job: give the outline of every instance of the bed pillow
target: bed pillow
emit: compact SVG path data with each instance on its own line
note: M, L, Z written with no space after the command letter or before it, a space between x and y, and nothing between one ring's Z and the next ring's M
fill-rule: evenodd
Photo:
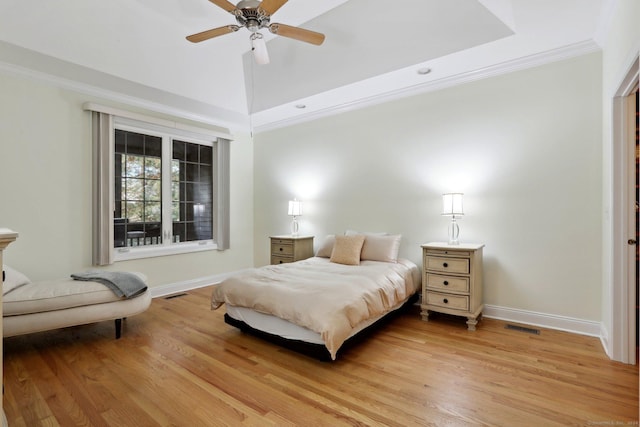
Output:
M328 235L324 240L316 253L316 256L319 257L330 258L335 242L335 235Z
M395 263L397 261L401 238L401 235L375 235L370 234L366 235L361 254L361 259L364 260L378 261Z
M15 270L7 265L3 265L3 270L4 282L2 283L3 295L21 286L31 283L30 279L19 271Z
M330 261L336 263L348 265L359 265L361 253L365 238L365 235L354 235L352 236L335 236L335 243L331 254Z

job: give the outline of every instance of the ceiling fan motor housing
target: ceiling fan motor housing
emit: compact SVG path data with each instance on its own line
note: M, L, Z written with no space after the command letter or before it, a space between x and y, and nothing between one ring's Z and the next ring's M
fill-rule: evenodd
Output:
M254 32L258 31L259 29L268 27L270 23L270 16L266 14L261 10L259 8L261 2L257 0L242 0L237 4L236 15L236 19L239 24L246 27L249 31Z

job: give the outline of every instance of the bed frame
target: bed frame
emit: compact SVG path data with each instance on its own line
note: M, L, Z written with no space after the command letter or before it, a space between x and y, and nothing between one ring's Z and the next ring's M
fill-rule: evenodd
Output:
M305 341L289 339L253 328L243 321L235 319L225 313L224 316L225 323L235 327L244 332L266 340L280 346L319 360L327 362L332 361L331 355L327 349L323 344L310 343ZM419 294L415 293L399 308L390 312L372 324L345 341L336 354L336 359L346 350L361 342L382 326L387 324L401 313L405 311L418 300Z

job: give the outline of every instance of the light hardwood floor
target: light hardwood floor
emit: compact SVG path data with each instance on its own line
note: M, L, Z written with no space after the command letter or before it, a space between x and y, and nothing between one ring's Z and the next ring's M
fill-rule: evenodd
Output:
M361 344L344 353L337 362L319 362L242 333L223 322L223 310L209 310L210 288L201 288L179 298L154 300L149 310L125 321L122 339L115 341L111 322L5 339L5 380L4 407L10 426L203 426L242 425L361 426L368 425L413 426L613 426L638 425L638 367L609 361L598 339L548 330L537 335L506 329L504 322L483 318L476 332L468 332L463 319L434 315L428 324L421 320L417 306L394 320Z

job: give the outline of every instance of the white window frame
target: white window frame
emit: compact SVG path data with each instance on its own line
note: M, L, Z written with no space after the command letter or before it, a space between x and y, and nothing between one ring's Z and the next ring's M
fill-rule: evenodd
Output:
M163 219L162 226L163 243L159 245L131 246L114 248L114 262L161 256L180 254L218 249L217 243L212 239L184 242L173 242L173 234L171 206L171 184L170 186L172 144L174 139L209 146L214 148L218 138L212 138L208 136L184 130L172 129L131 119L115 116L114 121L113 131L120 130L129 131L162 138L162 215ZM217 182L213 176L213 183L215 188ZM215 170L218 165L213 165Z
M96 114L110 115L105 128L93 129L94 149L94 220L93 265L106 265L115 262L154 257L225 249L229 248L229 181L229 147L230 135L173 122L124 111L87 102L83 108ZM114 222L115 198L114 179L115 134L117 129L161 137L163 141L163 160L172 158L172 143L175 138L181 141L213 146L214 151L212 180L214 195L212 214L213 221L213 239L184 242L172 242L173 224L171 212L171 184L171 161L163 161L162 172L163 180L162 189L163 211L163 243L159 245L115 248L114 241ZM98 146L99 134L105 143L102 147ZM107 203L108 209L100 208Z

